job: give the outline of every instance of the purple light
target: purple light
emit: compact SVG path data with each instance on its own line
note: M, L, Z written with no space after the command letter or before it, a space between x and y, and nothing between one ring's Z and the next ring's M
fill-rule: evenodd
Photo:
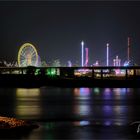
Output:
M83 96L87 96L91 93L90 92L89 88L80 88L80 95Z
M109 66L109 43L105 44L107 45L107 64L105 65Z
M85 126L90 124L90 122L88 121L80 121L80 126Z
M84 64L84 42L82 40L81 45L82 47L80 48L82 49L81 52L82 52L81 57L81 65L83 68Z
M72 67L72 62L70 61L68 61L68 67Z
M86 54L85 66L89 65L88 64L88 48L85 48Z
M109 121L105 121L104 123L106 126L110 126L111 125L111 121L107 120Z

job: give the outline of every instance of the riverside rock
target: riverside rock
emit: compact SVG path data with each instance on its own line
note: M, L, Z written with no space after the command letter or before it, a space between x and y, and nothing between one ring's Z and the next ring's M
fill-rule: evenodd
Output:
M16 130L21 129L25 129L26 127L26 130L29 129L37 128L39 126L37 124L33 124L33 123L27 121L21 120L15 118L5 117L0 116L0 130L9 130L18 129Z

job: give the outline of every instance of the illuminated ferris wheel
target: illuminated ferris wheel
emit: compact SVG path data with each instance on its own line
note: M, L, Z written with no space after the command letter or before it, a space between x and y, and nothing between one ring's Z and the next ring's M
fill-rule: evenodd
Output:
M19 50L18 55L18 66L20 67L33 66L37 66L38 62L38 54L36 48L30 43L26 43L22 45Z

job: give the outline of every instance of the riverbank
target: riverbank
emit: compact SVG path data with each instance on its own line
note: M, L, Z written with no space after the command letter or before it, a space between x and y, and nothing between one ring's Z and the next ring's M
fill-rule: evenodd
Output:
M11 131L15 130L17 131L20 130L30 130L38 127L38 125L27 121L21 120L14 118L0 116L0 132L5 130L8 131L13 130Z

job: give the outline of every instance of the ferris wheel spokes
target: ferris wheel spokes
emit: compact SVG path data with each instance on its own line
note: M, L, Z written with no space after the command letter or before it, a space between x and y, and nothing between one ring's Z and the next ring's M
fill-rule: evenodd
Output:
M29 43L26 43L22 45L19 50L18 55L18 64L20 67L29 66L37 66L38 60L38 54L36 49L33 45Z

